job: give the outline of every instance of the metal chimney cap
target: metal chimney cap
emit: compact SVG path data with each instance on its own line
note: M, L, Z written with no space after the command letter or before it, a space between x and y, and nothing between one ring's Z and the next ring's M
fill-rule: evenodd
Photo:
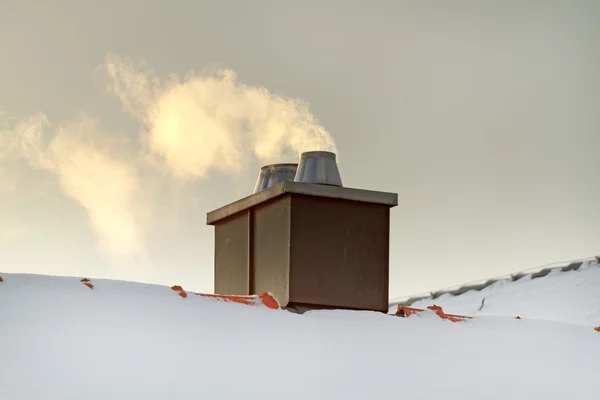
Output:
M343 186L337 165L335 153L327 151L309 151L301 154L300 162L298 166L294 181L297 182L314 183L324 185Z
M284 181L293 181L297 171L298 164L294 163L281 163L279 164L270 164L261 167L258 179L257 179L253 193L256 193L278 184Z

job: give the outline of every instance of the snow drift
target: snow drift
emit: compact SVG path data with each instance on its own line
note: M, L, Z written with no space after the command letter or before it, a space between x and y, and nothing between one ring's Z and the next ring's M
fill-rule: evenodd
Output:
M484 317L453 324L430 313L403 318L373 312L321 311L300 315L259 305L255 307L201 296L183 296L169 287L126 282L92 279L93 288L87 287L77 278L14 274L0 274L4 278L0 285L0 399L14 400L123 399L367 399L405 398L410 399L555 399L574 398L581 400L597 398L597 378L600 373L600 334L589 327L558 322L508 317Z

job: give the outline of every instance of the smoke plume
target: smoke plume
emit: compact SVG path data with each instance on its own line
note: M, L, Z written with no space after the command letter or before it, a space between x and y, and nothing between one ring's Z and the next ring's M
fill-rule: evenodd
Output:
M2 133L2 141L3 155L0 160L19 159L26 161L31 168L48 172L56 177L56 181L64 195L76 201L87 211L90 225L97 234L101 248L107 251L111 257L144 257L144 230L148 217L148 208L137 170L139 163L126 161L128 156L119 147L120 141L118 136L105 132L93 118L83 115L53 128L45 114L38 114L21 122L11 131Z
M147 145L151 152L163 158L167 165L177 177L186 179L203 177L213 169L234 173L240 171L253 156L262 161L276 162L286 155L296 155L305 150L336 150L332 137L316 120L304 102L271 94L266 88L248 86L238 82L234 72L226 69L213 72L189 73L183 78L173 75L161 82L150 69L143 64L137 64L109 54L103 68L109 77L109 88L120 100L125 110L140 121L146 130Z
M112 257L145 258L147 234L160 208L155 203L164 193L165 187L175 190L181 183L209 178L211 172L217 171L232 175L244 170L250 162L276 162L285 158L293 160L304 150L336 150L332 137L318 122L302 101L272 94L265 88L249 86L239 82L234 72L230 70L191 72L183 77L173 75L161 80L143 61L138 63L109 54L99 69L107 90L119 100L125 113L139 122L140 134L132 143L130 132L111 132L104 129L100 121L87 114L80 114L74 119L55 125L41 112L0 133L0 172L9 170L8 163L24 159L31 168L51 174L64 195L76 202L86 210L90 225L98 237L100 246Z

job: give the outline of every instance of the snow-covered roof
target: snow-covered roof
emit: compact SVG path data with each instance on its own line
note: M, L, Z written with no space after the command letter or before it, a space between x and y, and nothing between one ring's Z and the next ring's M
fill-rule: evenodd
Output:
M446 312L470 315L502 315L535 318L581 324L593 324L600 325L600 264L595 256L587 259L547 266L532 270L472 283L427 294L397 299L390 303L390 312L395 312L398 304L419 308L424 308L431 305L441 305Z
M246 305L193 294L180 288L107 280L0 273L0 399L20 400L213 399L384 399L401 397L411 399L577 399L597 399L597 378L600 374L600 334L580 318L573 323L534 319L550 315L547 308L559 306L563 313L578 313L573 302L533 303L545 289L563 299L580 298L581 305L591 301L591 289L600 287L600 268L589 263L574 271L549 274L542 279L523 278L509 284L499 283L482 290L492 293L485 302L492 307L518 307L514 304L528 304L527 310L520 309L521 320L508 316L485 316L458 323L438 318L432 311L405 318L373 312L343 311L311 311L301 315L269 307L265 299ZM524 282L540 283L535 288ZM518 303L527 296L532 301ZM586 316L594 315L588 307ZM600 304L596 293L596 310Z

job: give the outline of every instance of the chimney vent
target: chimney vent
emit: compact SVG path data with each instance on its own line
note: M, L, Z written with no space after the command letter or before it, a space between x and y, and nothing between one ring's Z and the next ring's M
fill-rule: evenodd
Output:
M311 183L336 186L343 186L342 182L336 161L336 157L335 153L323 151L312 151L301 153L300 162L298 166L294 181L299 182Z
M283 163L279 164L264 165L261 169L253 193L257 193L258 192L285 181L293 181L296 174L298 164L288 163Z

